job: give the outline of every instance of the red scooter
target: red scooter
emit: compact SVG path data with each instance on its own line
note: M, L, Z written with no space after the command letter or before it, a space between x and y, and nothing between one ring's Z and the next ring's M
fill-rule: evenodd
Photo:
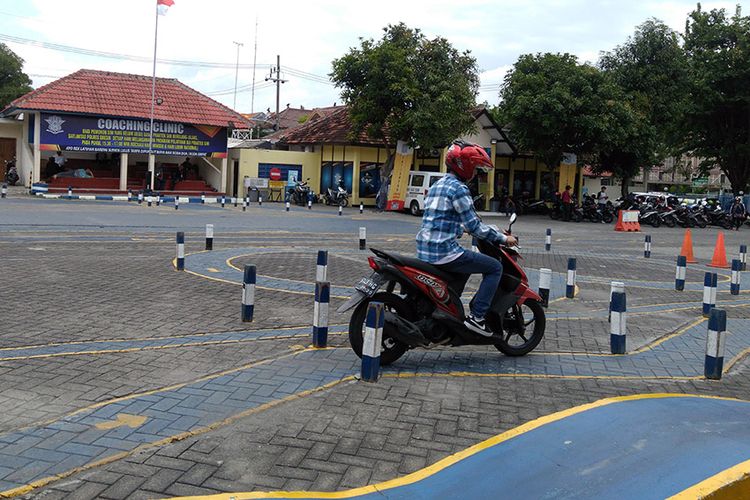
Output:
M479 239L478 246L480 252L502 261L503 275L486 317L487 324L494 334L490 337L481 336L464 327L465 314L461 296L470 275L449 273L415 258L370 248L374 255L367 258L372 271L371 276L362 278L355 286L355 294L336 310L341 313L354 308L349 324L349 338L352 349L361 358L367 309L370 302L383 302L385 310L385 323L382 334L380 365L390 365L411 348L441 345L492 345L508 356L522 356L533 350L543 338L546 320L541 297L529 288L527 276L516 260L520 257L517 247L499 246ZM506 234L510 234L510 230L517 217L513 214ZM384 284L384 291L379 291Z

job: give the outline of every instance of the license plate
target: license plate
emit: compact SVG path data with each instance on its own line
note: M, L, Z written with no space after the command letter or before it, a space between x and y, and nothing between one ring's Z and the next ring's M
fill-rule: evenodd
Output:
M359 281L354 287L357 291L361 292L367 296L367 297L371 297L377 291L380 286L380 283L370 278L366 278L362 277Z

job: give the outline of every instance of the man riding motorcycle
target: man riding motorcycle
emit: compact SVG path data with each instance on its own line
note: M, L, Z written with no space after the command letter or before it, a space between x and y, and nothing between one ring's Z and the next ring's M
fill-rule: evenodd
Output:
M445 159L448 173L430 188L425 199L425 207L421 227L416 237L418 258L448 272L467 274L482 273L483 279L471 305L471 313L463 323L467 328L485 337L490 337L494 334L486 327L485 316L498 286L503 272L502 263L486 255L463 249L457 241L464 231L477 238L512 246L518 244L514 236L506 235L481 222L474 210L472 197L467 184L475 177L477 167L492 169L493 165L486 151L480 146L456 140L448 149Z

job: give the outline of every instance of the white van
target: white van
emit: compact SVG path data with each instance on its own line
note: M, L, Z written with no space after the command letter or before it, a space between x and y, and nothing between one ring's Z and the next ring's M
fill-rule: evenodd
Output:
M421 214L424 209L425 197L430 187L438 180L446 174L442 172L423 172L411 171L409 174L408 186L404 206L413 215L417 216Z

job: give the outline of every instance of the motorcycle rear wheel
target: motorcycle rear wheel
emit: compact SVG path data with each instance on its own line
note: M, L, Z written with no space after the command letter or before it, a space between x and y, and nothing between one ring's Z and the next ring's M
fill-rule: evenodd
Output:
M676 222L673 216L669 215L671 216L666 216L663 218L663 222L666 227L673 228L676 226Z
M650 218L649 222L652 227L656 228L660 227L661 223L661 219L658 216L654 215Z
M352 349L357 356L361 358L364 339L365 324L368 306L370 302L382 302L385 309L410 321L414 320L412 312L414 308L405 300L397 295L385 292L380 292L359 304L352 314L349 325L349 339ZM390 365L398 359L408 350L408 346L399 341L389 333L391 326L385 325L382 332L380 360L380 366Z
M533 350L541 341L544 335L546 326L546 318L544 310L541 304L534 300L528 300L521 304L516 304L506 312L502 324L502 338L494 344L497 349L507 356L522 356ZM488 326L495 332L499 332L499 318L495 315L488 315ZM513 337L519 337L523 342L519 344L512 343ZM530 336L528 330L531 325L533 329Z
M348 198L344 197L341 197L338 202L338 205L341 207L347 207L348 205Z

